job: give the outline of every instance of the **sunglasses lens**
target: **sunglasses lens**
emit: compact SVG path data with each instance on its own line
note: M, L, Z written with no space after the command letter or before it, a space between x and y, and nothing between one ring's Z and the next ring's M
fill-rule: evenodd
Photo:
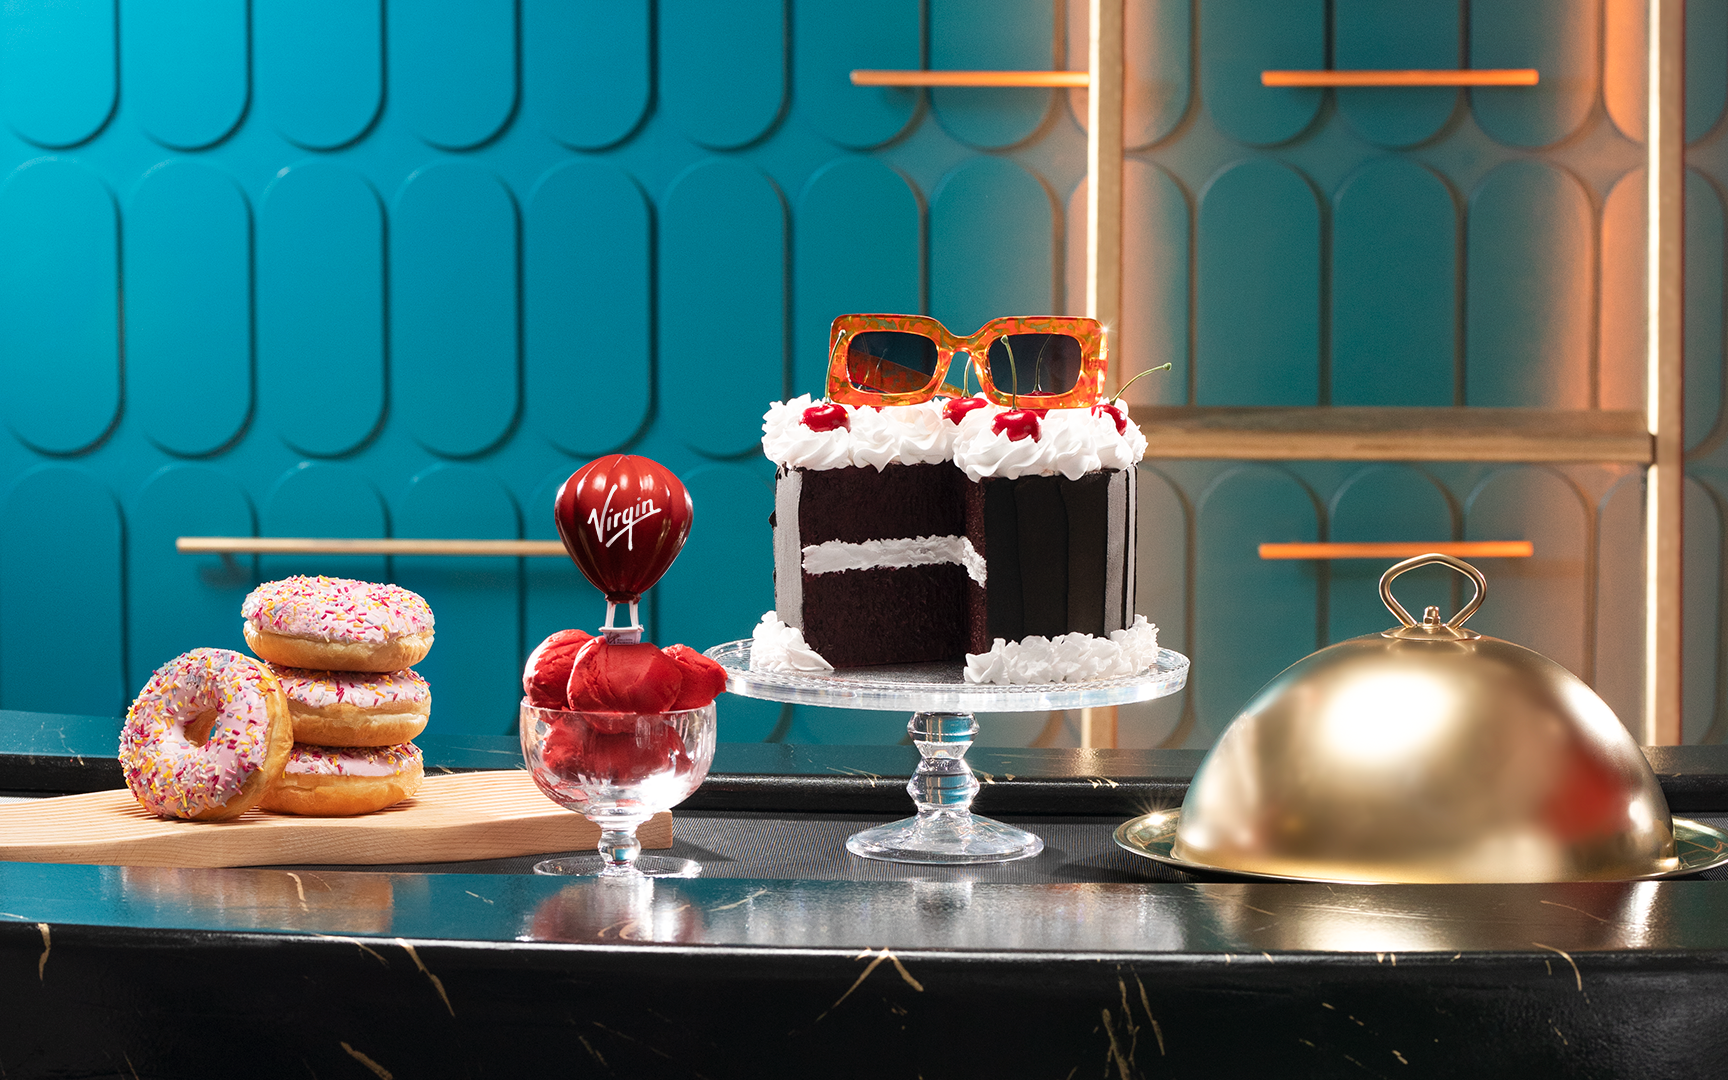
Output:
M1059 334L1026 333L1003 336L992 342L988 351L988 366L991 380L998 393L1020 395L1059 395L1073 391L1080 377L1084 350L1081 342L1075 337Z
M920 334L900 331L870 331L856 334L848 341L848 380L854 388L885 394L913 393L921 390L931 382L938 364L938 349L935 341Z

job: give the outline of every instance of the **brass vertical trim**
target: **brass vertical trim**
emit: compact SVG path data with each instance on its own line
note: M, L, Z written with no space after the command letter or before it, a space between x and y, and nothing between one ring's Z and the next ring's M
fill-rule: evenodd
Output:
M1087 224L1087 315L1102 322L1108 331L1113 361L1107 383L1112 390L1119 385L1122 361L1116 332L1121 308L1124 44L1123 39L1124 0L1089 0L1089 68L1087 166L1088 185Z
M1682 568L1684 469L1683 398L1684 90L1684 0L1649 0L1648 116L1647 419L1655 448L1646 481L1645 698L1642 738L1649 745L1675 744L1681 742L1683 589Z
M1104 324L1111 349L1111 366L1105 382L1111 391L1120 385L1123 359L1118 348L1117 329L1121 310L1124 69L1124 0L1089 0L1089 68L1087 165L1088 185L1087 222L1087 315ZM1116 709L1083 709L1081 716L1081 747L1116 746Z

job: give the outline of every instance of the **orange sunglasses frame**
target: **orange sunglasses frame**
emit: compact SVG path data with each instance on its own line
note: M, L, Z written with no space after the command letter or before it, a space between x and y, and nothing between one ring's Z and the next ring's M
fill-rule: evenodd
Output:
M959 397L961 391L943 382L955 352L967 352L986 398L999 405L1038 408L1087 408L1101 401L1108 368L1108 345L1103 326L1092 318L1061 316L1018 316L993 319L971 336L955 336L938 321L927 316L883 314L850 314L837 317L831 325L827 395L830 401L859 406L893 406L923 403L945 392ZM1076 338L1082 345L1082 366L1074 388L1062 394L1009 394L998 391L990 377L988 363L977 362L998 338L1018 334L1061 334ZM861 389L850 383L848 349L856 334L879 331L909 332L929 338L937 344L938 364L930 382L917 392L885 393Z

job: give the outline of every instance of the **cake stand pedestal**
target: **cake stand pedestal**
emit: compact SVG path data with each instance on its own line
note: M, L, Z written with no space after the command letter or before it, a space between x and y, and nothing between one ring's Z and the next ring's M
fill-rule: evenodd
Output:
M750 670L751 641L746 639L715 646L705 653L726 667L728 692L757 699L828 707L913 712L907 729L922 758L907 788L918 811L915 816L853 834L846 848L857 856L893 862L950 865L1006 862L1034 856L1044 848L1043 840L1034 834L970 812L980 785L964 759L978 729L975 712L1028 712L1111 706L1150 700L1174 694L1184 687L1190 662L1181 654L1162 648L1152 669L1137 676L1083 683L985 685L964 683L962 665L950 662L851 669L841 672L770 672Z

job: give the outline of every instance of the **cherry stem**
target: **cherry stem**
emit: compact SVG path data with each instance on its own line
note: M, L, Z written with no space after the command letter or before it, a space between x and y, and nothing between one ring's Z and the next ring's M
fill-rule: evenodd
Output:
M1008 336L1004 335L1001 340L1009 360L1011 378L1013 385L1011 392L1011 408L1018 410L1017 396L1018 380L1016 363Z
M1120 387L1109 403L1114 405L1134 382L1147 375L1156 372L1170 370L1174 365L1168 362L1163 365L1145 370L1137 374Z

